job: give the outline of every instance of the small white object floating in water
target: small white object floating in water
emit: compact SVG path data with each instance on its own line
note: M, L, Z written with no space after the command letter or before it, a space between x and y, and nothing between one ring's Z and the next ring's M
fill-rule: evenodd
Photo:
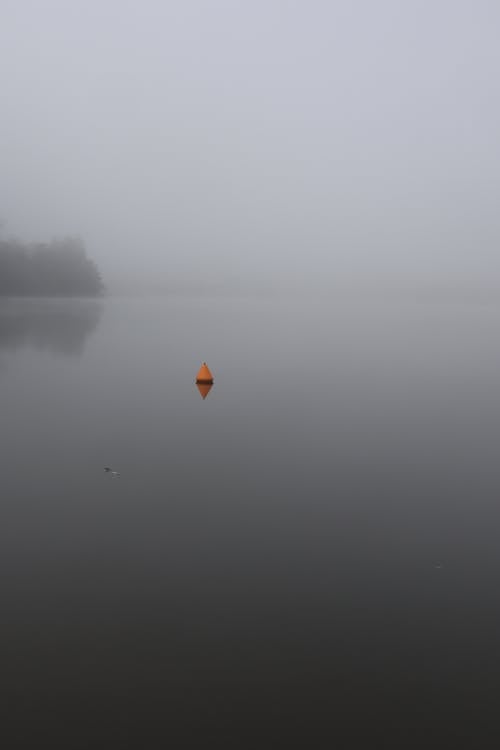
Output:
M119 472L113 470L109 467L104 467L104 471L109 474L110 474L112 478L117 478L120 476Z

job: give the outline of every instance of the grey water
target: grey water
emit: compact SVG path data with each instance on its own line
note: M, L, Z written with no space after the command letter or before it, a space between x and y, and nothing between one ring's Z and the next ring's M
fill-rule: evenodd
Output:
M248 297L81 300L11 300L0 303L0 464L1 647L0 694L3 748L290 748L435 748L450 740L454 747L494 747L499 734L495 713L500 679L500 389L499 306L494 300L333 297ZM193 382L202 360L210 366L216 382L204 400ZM116 479L104 472L105 465L121 473Z

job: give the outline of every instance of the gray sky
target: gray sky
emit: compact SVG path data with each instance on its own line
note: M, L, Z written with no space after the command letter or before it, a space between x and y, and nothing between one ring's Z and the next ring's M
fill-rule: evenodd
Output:
M500 4L493 0L19 0L2 0L0 7L0 88L2 100L0 155L0 216L7 232L25 239L47 239L54 235L80 234L108 279L129 275L161 279L303 278L307 280L376 277L465 280L489 284L500 266Z

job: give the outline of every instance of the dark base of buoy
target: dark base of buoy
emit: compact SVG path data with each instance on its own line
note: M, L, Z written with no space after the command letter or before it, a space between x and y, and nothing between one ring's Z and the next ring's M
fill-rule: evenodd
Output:
M208 385L213 385L214 381L213 379L198 379L194 382L197 384Z

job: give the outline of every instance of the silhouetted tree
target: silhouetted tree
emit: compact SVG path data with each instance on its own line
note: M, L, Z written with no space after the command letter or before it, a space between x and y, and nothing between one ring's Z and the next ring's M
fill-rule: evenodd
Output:
M103 284L97 267L93 261L87 257L83 242L77 238L65 238L46 244L36 244L26 245L16 240L0 239L0 295L23 296L100 296L103 292Z

